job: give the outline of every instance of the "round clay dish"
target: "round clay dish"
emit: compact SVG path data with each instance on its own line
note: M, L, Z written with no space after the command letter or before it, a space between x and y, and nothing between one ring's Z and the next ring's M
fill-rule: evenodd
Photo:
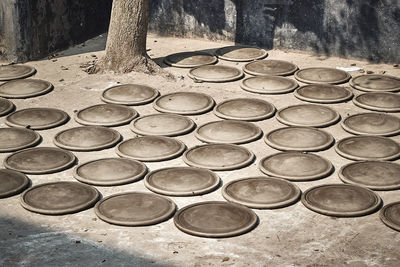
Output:
M130 126L131 130L137 134L142 135L165 136L173 136L182 135L192 131L195 126L194 122L191 119L181 115L175 114L152 114L137 118L131 122Z
M15 108L14 104L10 101L6 99L2 98L0 98L0 116L2 116L6 115L15 109Z
M317 67L315 68L307 68L299 70L293 76L299 81L305 83L312 84L316 83L331 84L339 84L347 82L352 76L346 72L342 70L331 68Z
M81 182L94 185L109 186L125 184L137 181L143 178L147 171L147 167L142 163L138 161L130 159L122 158L105 158L101 159L90 161L80 165L75 168L73 174L76 179Z
M252 208L263 209L270 209L286 207L296 202L300 198L301 192L297 186L285 180L276 178L259 176L261 177L251 177L232 181L226 184L222 190L222 195L226 200Z
M208 201L193 204L183 207L175 214L174 219L175 226L180 230L188 234L197 236L217 238L237 236L248 232L255 228L258 222L258 217L252 210L242 205L221 201Z
M0 128L0 152L11 152L19 150L37 145L41 140L41 136L37 133L31 130L23 128Z
M61 125L65 123L70 119L67 113L61 110L52 108L28 108L15 111L6 117L5 122L8 125L14 127L23 127L28 128L34 130L42 130L56 127Z
M324 185L316 186L309 189L304 192L301 198L301 200L304 206L311 210L324 215L339 217L351 217L367 215L377 210L380 206L382 202L379 196L372 191L364 187L346 184L326 184Z
M253 93L266 94L281 94L288 93L294 91L298 87L298 83L294 80L289 78L277 76L258 76L254 77L245 78L240 85L243 90L248 91Z
M283 152L270 155L265 157L260 160L259 167L262 172L268 175L286 179L292 181L308 181L327 177L333 170L333 166L330 161L318 155L309 153L291 152Z
M294 94L298 99L309 102L326 104L343 102L349 100L353 97L353 93L349 90L344 87L328 84L309 84L301 87L295 90Z
M279 150L288 151L301 151L305 152L318 151L326 149L331 146L335 139L328 133L324 131L314 128L308 127L292 127L287 127L276 129L266 134L265 138L265 142L271 147Z
M25 175L22 173L16 171L5 169L0 169L0 198L4 198L12 196L18 194L24 190L29 186L30 182L29 178Z
M17 79L20 79L28 77L36 73L36 69L33 67L28 65L12 64L10 65L1 65L0 68L0 81L5 81Z
M391 112L400 112L400 95L395 93L381 92L373 92L369 93L361 94L354 98L353 102L355 105L365 109L376 111Z
M38 213L49 215L58 215L75 213L86 209L93 206L98 200L100 195L98 191L93 187L76 182L62 181L60 182L56 182L41 184L32 187L25 191L21 196L21 205L26 209Z
M103 91L101 96L101 100L107 103L113 104L128 105L143 105L152 102L160 94L157 90L151 87L146 85L136 84L122 84L124 85L119 85L111 87Z
M107 126L109 127L114 126L118 126L122 125L127 124L139 115L136 110L129 108L125 106L112 104L99 104L82 109L75 113L75 120L80 124L90 126Z
M208 66L203 66L191 69L188 74L190 78L196 81L205 82L225 82L234 81L239 79L243 77L244 75L243 71L234 67L221 65L206 65Z
M373 74L369 74L365 75L361 75L353 78L349 82L352 87L361 91L370 92L377 92L375 91L384 92L395 92L400 91L400 78L392 76L387 75Z
M373 136L354 136L352 137L345 138L337 142L335 149L338 154L343 157L352 160L394 160L400 156L400 147L398 143L387 137Z
M277 60L259 60L252 62L248 63L243 67L243 71L248 74L258 76L270 75L285 76L293 74L298 68L296 65L287 61Z
M257 60L255 59L260 59L264 58L268 56L268 52L262 49L254 47L242 46L226 46L228 47L223 47L216 50L215 53L216 54L218 58L229 61L243 62Z
M192 92L176 92L174 93L168 94L161 96L154 101L153 105L154 109L161 112L181 114L184 115L192 115L205 113L212 109L215 104L213 98L208 95L202 93Z
M15 80L4 83L0 85L0 97L11 98L26 98L33 97L45 94L52 90L54 86L50 82L38 79L24 79L22 80Z
M158 136L145 136L126 140L120 143L116 148L116 152L119 156L132 159L143 161L160 161L167 160L175 158L179 156L185 151L186 147L182 142L176 139L168 137Z
M346 165L341 168L338 173L339 177L343 182L353 184L364 186L369 188L373 190L392 190L400 188L400 165L396 163L381 161L364 161L360 162L354 162Z
M331 108L325 106L312 104L301 104L299 105L289 106L278 111L276 115L277 120L282 123L291 126L296 126L319 127L326 127L336 123L340 119L340 115L336 111Z
M30 148L16 152L6 157L3 163L6 168L25 173L30 174L44 174L58 172L68 168L72 166L75 162L76 158L71 152L63 150L58 148L48 147L38 147L34 148Z
M151 193L133 192L126 192L124 193L114 194L103 199L96 204L95 209L95 213L103 221L113 224L125 226L138 226L153 225L164 221L172 217L176 210L176 206L174 202L168 198Z
M70 150L83 151L92 151L104 149L109 148L113 146L120 141L121 137L120 133L118 131L104 127L98 126L81 126L83 127L78 127L67 129L56 134L53 140L54 144L59 147Z
M400 201L396 202L390 203L384 206L380 212L380 218L383 223L389 227L397 231L400 231Z
M205 194L215 190L220 185L220 178L215 174L209 170L200 168L188 167L170 167L153 171L146 175L144 182L146 187L153 192L160 194L172 196L192 196Z
M267 119L273 116L276 110L274 106L270 103L266 101L260 99L254 98L236 98L224 101L216 105L213 111L215 115L221 118L226 119L238 120L249 121L255 121Z
M397 117L382 113L363 113L359 114L352 115L343 120L341 125L343 129L350 133L360 135L368 135L387 136L396 135L400 133L400 119Z
M164 62L168 65L175 67L184 68L191 68L198 67L200 66L213 64L217 62L217 58L214 56L207 53L199 52L182 52L178 53L172 54L164 58Z

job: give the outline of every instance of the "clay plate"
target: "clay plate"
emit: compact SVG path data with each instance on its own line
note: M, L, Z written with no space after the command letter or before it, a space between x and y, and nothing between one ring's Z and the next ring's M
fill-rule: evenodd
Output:
M192 131L195 126L194 122L191 119L181 115L175 114L152 114L137 118L131 122L130 127L132 131L140 135L166 136L173 136L182 135Z
M367 188L354 185L342 184L326 184L324 185L316 186L309 189L304 192L301 198L301 200L304 206L311 210L324 215L339 217L351 217L367 215L377 210L380 206L382 202L379 196Z
M294 184L282 179L277 178L258 176L260 177L251 177L232 181L228 183L223 187L222 192L223 196L226 200L252 208L263 209L268 209L281 208L295 203L300 198L301 192L299 188Z
M36 69L34 67L27 65L11 64L13 65L1 65L0 68L0 81L5 81L17 79L20 79L28 77L36 73Z
M341 125L343 129L350 133L359 135L367 135L388 136L395 135L400 133L400 119L397 117L382 113L363 113L359 114L352 115L343 120Z
M170 167L153 171L146 175L144 182L146 187L153 192L160 194L174 196L192 196L205 194L215 190L220 185L220 178L212 172L206 169L190 167Z
M122 142L117 146L116 151L117 154L122 157L129 158L142 161L160 161L167 160L175 158L179 156L185 151L186 147L182 142L176 139L168 137L158 136L145 136L126 140Z
M344 71L339 69L319 67L313 68L307 68L299 70L293 76L299 81L305 83L311 84L318 83L335 84L339 84L347 82L351 77L351 75Z
M48 147L38 147L34 148L30 148L16 152L6 157L3 163L6 168L18 171L29 174L44 174L58 172L68 168L72 166L76 160L75 156L71 152L63 150L58 148Z
M301 104L299 105L289 106L278 111L276 115L277 120L282 123L291 126L296 126L319 127L325 127L334 124L340 120L340 115L336 111L331 108L325 106L312 104Z
M75 119L78 123L83 125L104 126L118 126L122 125L127 124L139 115L136 110L129 108L125 106L112 104L99 104L82 109L78 111L75 115Z
M168 65L175 67L184 68L191 68L198 67L200 66L213 64L217 62L217 58L214 56L207 53L201 52L196 52L198 51L194 52L182 52L169 55L168 56L164 58L164 62Z
M326 104L329 103L335 103L347 101L353 97L353 93L349 90L344 87L328 84L309 84L301 87L295 90L294 94L298 99L309 102Z
M58 215L75 213L86 209L93 206L98 200L100 195L98 191L93 187L76 182L63 181L59 182L54 182L37 185L26 190L21 196L21 205L26 209L38 213L49 215Z
M387 75L373 74L369 74L367 75L362 75L352 78L349 83L354 88L362 91L369 92L379 91L380 92L395 92L400 91L400 78L392 76Z
M384 206L380 212L380 218L384 224L393 229L397 231L400 231L400 201L396 202L390 203Z
M355 105L365 109L376 111L391 112L400 112L400 95L395 93L381 92L373 92L369 93L361 94L354 98L353 102Z
M137 181L143 178L147 171L147 167L142 163L138 161L130 159L118 158L102 158L104 159L93 160L80 165L75 168L73 174L76 179L81 182L94 185L108 186L125 184Z
M184 162L190 166L209 169L218 171L239 169L248 165L254 160L254 154L246 148L237 145L227 144L208 144L193 147L188 150L184 153L183 158Z
M215 115L221 118L226 119L238 120L249 121L254 121L263 120L269 118L273 116L276 110L274 106L270 103L266 101L260 99L254 98L237 98L224 101L216 105L213 111Z
M83 151L92 151L104 149L109 148L113 146L120 141L121 137L120 133L118 131L104 127L98 126L83 126L81 127L77 127L64 130L56 134L53 140L54 144L59 147L70 150Z
M5 169L0 169L0 198L4 198L12 196L18 194L24 190L29 186L30 182L29 178L25 175L22 173L16 171Z
M122 84L124 85L119 85L111 87L103 91L101 96L101 100L107 103L113 104L130 105L143 105L151 102L160 94L157 90L151 87L146 85L136 84Z
M400 147L398 143L387 137L373 136L366 136L356 136L345 138L337 142L335 149L338 154L343 157L352 160L394 160L400 156Z
M215 53L216 54L218 58L225 60L231 61L242 62L250 61L264 58L268 56L268 52L262 49L254 47L244 46L226 46L228 47L223 47L216 50Z
M324 158L315 154L295 152L282 152L271 155L265 157L260 160L259 167L262 172L268 175L286 179L292 181L309 181L326 177L334 170L331 162Z
M324 131L314 128L308 127L287 127L276 129L266 134L264 141L273 148L280 150L287 151L301 151L305 152L318 151L326 149L331 146L335 139L328 133Z
M0 152L11 152L19 150L37 145L41 140L41 136L37 133L31 130L23 128L0 128Z
M29 128L33 130L42 130L56 127L61 125L65 123L70 119L67 113L61 110L52 108L28 108L15 111L6 117L5 122L8 125L14 127L24 127Z
M298 68L296 65L287 61L277 60L259 60L252 62L248 63L243 67L243 71L248 74L257 76L272 75L285 76L293 74Z
M24 79L22 80L15 80L4 83L0 85L0 97L11 98L26 98L33 97L45 94L52 90L54 86L50 82L38 79Z
M251 142L257 139L262 135L262 131L259 127L254 124L250 122L231 120L225 120L219 121L209 122L198 127L195 133L196 138L204 142L211 143L222 143L239 144Z
M15 109L15 108L14 104L10 101L6 99L2 98L0 98L0 116L2 116L6 115Z
M182 208L175 214L174 219L175 226L180 230L188 234L197 236L218 238L235 236L243 234L250 231L255 228L258 222L258 217L252 210L242 205L221 201L208 201L189 205Z
M124 193L114 194L103 199L96 204L95 209L96 215L103 221L113 224L125 226L141 226L157 224L166 220L173 216L176 210L176 206L174 202L168 198L149 193L135 192L126 192Z
M400 188L400 165L396 163L381 161L364 161L360 162L354 162L341 167L338 174L340 179L344 182L347 183L365 186L373 190L392 190Z
M277 76L258 76L256 77L252 77L246 78L242 81L240 85L243 90L255 93L264 94L282 94L291 92L299 86L295 80L289 78Z
M205 82L225 82L234 81L239 79L243 77L244 75L243 71L234 67L221 65L206 65L208 66L203 66L191 69L188 74L190 78L196 81Z
M172 113L187 115L192 115L205 113L212 109L215 103L212 97L208 95L202 93L192 92L177 92L168 94L161 96L155 100L153 104L153 108L161 112Z

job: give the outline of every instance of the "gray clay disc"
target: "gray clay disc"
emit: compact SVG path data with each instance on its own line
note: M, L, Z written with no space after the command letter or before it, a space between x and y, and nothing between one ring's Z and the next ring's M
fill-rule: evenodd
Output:
M157 90L151 87L146 85L136 84L122 84L124 85L119 85L111 87L103 91L101 96L101 100L107 103L113 104L128 105L143 105L151 102L160 94Z
M242 62L251 61L264 58L268 56L268 52L262 49L256 47L242 46L226 46L228 47L223 47L216 50L215 53L220 59L231 61Z
M241 121L233 120L223 120L219 121L209 122L198 127L195 133L196 138L204 142L211 143L220 143L237 144L241 144L251 142L257 139L262 135L262 131L259 127L254 124L250 122Z
M294 91L298 87L298 83L294 80L289 78L277 76L271 76L259 76L246 78L242 81L240 85L243 90L255 93L264 94L281 94L288 93Z
M297 65L294 64L287 61L279 60L256 60L258 61L251 62L246 64L243 68L243 70L245 73L257 76L272 75L285 76L293 74L298 69Z
M343 182L353 184L364 186L369 188L373 190L392 190L400 188L400 165L396 163L391 162L379 161L363 161L361 162L354 162L346 165L341 168L338 173L339 177Z
M226 200L252 208L263 209L272 209L285 207L297 202L301 195L300 189L294 184L282 179L277 178L258 176L260 177L251 177L232 181L228 183L223 187L222 192L223 196Z
M281 152L265 157L260 160L259 167L261 171L267 175L286 179L292 181L306 181L318 179L326 177L333 171L333 166L330 161L318 155L309 153L293 152Z
M133 192L126 192L124 193L114 194L103 199L96 204L95 209L96 215L103 221L113 224L125 226L138 226L153 225L164 221L172 217L176 210L176 206L174 202L168 198L151 193Z
M176 114L166 114L153 114L140 117L133 120L130 125L130 129L137 134L142 135L165 136L173 136L182 135L192 131L195 126L193 120L184 116Z
M11 152L19 150L37 145L41 140L41 136L34 131L28 129L22 128L0 128L0 152Z
M397 231L400 231L400 201L397 202L389 203L382 208L380 212L380 218L384 224L393 229Z
M246 148L237 145L229 144L208 144L193 147L188 150L184 153L183 158L184 162L190 166L209 169L219 171L239 169L248 165L254 160L254 154Z
M24 190L29 186L30 182L29 178L25 175L22 173L16 171L5 169L0 169L0 198L4 198L12 196L18 194Z
M191 68L198 67L200 66L213 64L217 62L217 58L214 56L207 53L201 52L196 52L198 51L194 52L182 52L169 55L168 56L164 58L164 62L169 65L174 67L185 68Z
M340 115L336 111L331 108L325 106L312 104L301 104L299 105L289 106L278 111L276 115L276 119L280 122L287 125L292 126L322 127L326 127L336 123L340 119Z
M34 67L27 65L14 64L10 65L1 65L0 68L0 81L5 81L17 79L20 79L28 77L36 73L36 69Z
M6 157L3 163L6 168L25 173L30 174L44 174L58 172L68 168L72 166L76 160L75 156L71 152L63 150L58 148L50 147L38 147L34 148L30 148L16 152Z
M174 219L175 226L180 230L188 234L197 236L218 238L236 236L249 232L256 227L258 220L257 215L250 209L242 205L221 201L208 201L189 205L182 208L175 214Z
M382 92L371 92L369 93L361 94L354 98L353 101L355 105L365 109L376 111L391 112L400 112L400 95L396 93Z
M335 84L339 84L347 82L351 78L350 74L342 70L332 68L318 67L312 68L307 68L299 70L294 74L295 78L299 81L305 83L311 84L318 83Z
M337 142L335 149L338 154L343 157L352 160L394 160L400 156L400 147L398 143L387 137L374 136L370 136L360 135L361 136L356 136L345 138Z
M75 115L75 119L78 123L83 125L104 126L118 126L122 125L127 124L131 121L138 116L137 111L131 108L125 106L112 104L99 104L82 109L78 111Z
M304 206L311 210L324 215L339 217L351 217L367 215L377 210L381 204L382 201L380 197L372 191L364 187L346 184L327 184L323 185L317 186L308 189L302 195L301 200Z
M64 130L56 134L53 140L54 144L59 147L70 150L81 151L92 151L104 149L109 148L113 146L120 141L121 137L120 133L117 131L109 128L98 126L83 126L81 127L76 127Z
M205 82L225 82L234 81L239 79L243 77L244 75L243 71L234 67L222 65L207 65L191 69L188 74L190 78L196 81Z
M195 92L176 92L161 96L154 101L153 106L157 111L169 113L173 113L185 115L192 115L205 113L212 109L215 103L212 97L206 94Z
M56 127L61 125L65 123L70 119L67 113L61 110L52 108L28 108L15 111L6 117L5 122L8 125L14 127L24 127L29 128L33 130L42 130Z
M400 119L397 117L383 113L363 113L359 114L352 115L344 119L341 125L343 129L350 133L360 135L368 135L387 136L396 135L400 133Z
M315 128L307 127L297 127L293 126L291 127L287 127L276 129L266 134L265 138L265 142L271 147L279 150L288 151L301 151L305 152L318 151L326 149L331 146L334 141L333 136L327 132Z
M221 118L226 119L238 120L249 121L254 121L263 120L269 118L273 116L276 110L274 106L270 103L266 101L260 99L254 98L237 98L224 101L216 105L213 111L215 115Z
M0 97L11 98L26 98L33 97L45 94L52 90L54 86L50 82L38 79L23 79L21 80L15 80L4 83L0 85Z
M168 168L159 169L151 172L146 176L144 181L147 188L155 193L172 196L192 196L205 194L215 190L220 185L220 178L215 174L209 170L200 168L188 167L170 167Z
M14 104L10 101L6 99L2 98L0 98L0 116L4 116L6 115L15 109L15 108Z
M378 91L381 92L395 92L400 91L400 78L392 76L387 75L373 74L368 74L366 75L362 75L352 78L349 83L352 87L361 91L370 92Z
M122 157L129 158L142 161L160 161L167 160L175 158L179 156L185 151L186 147L182 142L176 139L170 137L156 136L145 136L126 140L122 142L117 146L116 151L117 154Z
M344 87L328 84L309 84L301 87L295 90L294 94L298 99L309 102L326 104L329 103L335 103L347 101L353 97L353 93L349 90Z
M108 186L125 184L133 182L142 179L147 172L147 167L142 163L138 161L130 159L122 158L105 158L91 161L81 164L75 168L73 174L76 179L81 182L94 185Z
M26 209L38 213L49 215L58 215L75 213L86 209L93 206L98 200L100 195L98 191L93 187L76 182L62 181L60 182L56 182L41 184L32 187L25 191L21 196L21 205Z

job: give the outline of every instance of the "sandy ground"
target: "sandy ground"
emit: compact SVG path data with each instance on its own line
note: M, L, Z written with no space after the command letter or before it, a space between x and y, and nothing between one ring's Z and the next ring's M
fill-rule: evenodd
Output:
M0 200L0 266L24 265L29 266L91 266L96 265L119 266L171 265L182 266L340 266L399 266L400 258L399 250L400 234L384 225L380 220L378 213L356 218L335 218L321 215L307 209L300 202L285 208L273 210L255 210L261 222L253 231L237 237L221 239L210 239L191 236L180 231L175 227L172 219L154 226L142 227L123 227L108 224L96 218L93 208L75 214L62 216L48 216L32 213L22 208L19 203L19 195ZM217 103L229 98L242 97L257 97L273 103L277 109L290 105L303 103L291 93L282 95L258 95L241 90L239 81L221 84L205 83L195 83L187 77L188 70L162 66L177 77L175 81L140 73L89 75L79 66L104 54L105 36L100 36L62 52L53 58L30 62L37 70L35 77L47 80L55 85L54 91L43 96L22 100L12 100L18 109L30 107L54 107L63 109L73 118L74 110L100 103L100 94L106 88L117 83L143 83L154 87L163 94L179 91L200 91L211 95ZM286 60L296 63L301 68L316 66L334 67L339 66L349 67L353 64L376 73L384 71L388 74L400 76L400 69L386 64L369 64L368 62L276 50L271 50L268 58ZM231 43L219 43L203 40L168 38L150 35L148 41L149 55L161 64L163 57L171 53L196 50L211 51ZM238 178L262 175L257 166L260 158L278 151L268 146L260 139L254 142L243 145L255 153L256 159L252 165L235 171L217 172L225 183ZM329 159L335 167L335 172L328 177L317 181L296 183L303 191L313 186L328 183L340 183L337 173L340 167L350 162L336 154L333 147L317 154ZM190 197L171 197L180 208L199 201L223 200L220 189L202 196ZM62 172L48 175L29 175L33 185L51 181L74 180L71 168ZM127 191L147 191L142 180L128 185L108 187L96 187L104 196ZM104 157L117 157L114 148L93 152L74 152L80 163ZM54 146L52 142L53 136L60 131L78 125L72 118L67 124L53 129L39 131L43 138L42 146ZM329 105L344 118L349 115L367 111L357 107L350 102ZM163 162L146 164L151 171L168 166L186 166L181 157ZM274 118L255 123L266 133L283 125ZM351 135L343 130L339 124L324 128L338 140ZM218 119L211 111L202 115L190 116L198 125ZM386 203L400 200L399 191L377 192ZM191 133L177 137L189 147L202 143ZM134 107L142 115L156 113L151 104ZM133 138L133 134L126 125L114 128L122 134L124 139ZM220 64L242 67L242 63L220 61ZM3 152L0 156L0 163L9 154ZM6 127L1 116L0 127ZM400 142L400 135L391 138ZM352 90L356 96L360 91ZM360 75L358 71L351 75Z

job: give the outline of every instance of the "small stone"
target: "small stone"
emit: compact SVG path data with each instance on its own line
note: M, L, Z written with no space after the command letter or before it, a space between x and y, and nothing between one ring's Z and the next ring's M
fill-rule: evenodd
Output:
M365 73L365 71L361 69L360 71L359 69L359 73Z
M229 261L231 259L228 257L224 257L222 261L223 262Z
M371 71L368 71L365 73L369 74L373 74L375 72Z
M352 63L352 64L349 65L351 66L356 66L356 63Z
M91 57L97 58L98 57L94 54L91 54Z
M399 66L399 64L394 64L393 67L398 68Z
M61 70L68 70L68 68L64 66L61 66Z
M385 71L379 71L379 74L385 74L387 72Z
M92 221L97 221L97 218L92 218ZM75 113L75 110L74 111Z
M52 59L52 62L56 62L58 60L56 59Z
M173 251L173 254L178 254L180 252L176 251Z
M98 243L102 243L104 241L100 240L97 240Z
M157 42L157 40L154 40L154 42Z
M76 240L75 242L76 244L80 244L82 242L80 240Z
M63 78L59 80L59 82L63 82L65 80Z

